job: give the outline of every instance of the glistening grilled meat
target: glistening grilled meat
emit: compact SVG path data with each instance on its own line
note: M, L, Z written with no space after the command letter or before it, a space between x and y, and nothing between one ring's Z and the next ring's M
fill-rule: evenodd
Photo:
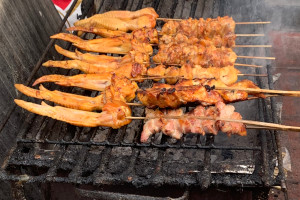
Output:
M210 117L214 118L218 117L224 119L234 119L239 120L243 117L238 113L233 111L236 109L231 105L226 105L222 102L218 102L215 106L208 107L198 106L193 110L185 114L184 115L182 109L170 110L156 110L146 109L146 117L154 119L149 119L145 122L141 136L141 142L146 142L152 134L161 132L166 135L170 136L177 139L181 138L183 134L192 133L205 135L204 134L208 133L216 134L221 131L229 135L233 134L237 134L242 136L246 135L245 125L241 123L224 121L220 120L205 120L195 118L197 117ZM171 119L166 117L177 117L180 119Z
M173 85L158 83L154 84L152 88L148 88L144 90L139 90L137 94L138 98L143 104L149 108L153 108L157 107L162 108L168 108L166 107L176 108L182 105L189 103L197 103L205 106L210 105L214 105L218 102L233 102L245 100L248 98L249 93L244 91L228 90L214 90L214 86L229 87L250 88L258 88L253 82L248 80L244 80L228 86L219 80L211 79L212 80L202 79L198 79L194 80L180 80L177 84ZM252 94L258 96L264 98L264 94Z
M232 47L235 45L235 41L236 35L234 34L235 30L235 21L230 17L226 16L224 17L219 17L215 19L209 18L205 20L202 18L198 19L191 19L176 21L171 20L164 24L160 33L163 35L168 35L173 36L177 34L181 34L187 36L187 38L194 38L210 40L217 48L222 46L227 47Z
M192 102L198 103L204 105L213 105L218 102L223 100L217 92L212 90L208 91L205 87L201 85L197 85L185 84L182 82L175 85L171 85L159 83L154 84L152 88L149 88L145 90L139 90L137 94L138 98L143 104L149 108L159 107L160 108L168 108L166 107L176 108L182 105L187 103Z
M241 72L238 70L233 66L227 66L222 68L218 68L214 67L204 68L199 65L184 64L181 68L173 66L167 68L163 65L159 65L153 68L149 68L146 73L150 76L166 76L173 77L175 78L166 78L166 83L170 84L174 84L180 79L175 77L183 77L185 79L220 79L224 84L229 85L230 85L236 82L238 78L238 74ZM160 79L155 79L156 82Z
M225 67L229 65L234 65L237 58L237 56L234 51L230 48L220 47L222 48L217 48L212 45L208 45L201 43L189 44L185 43L181 43L177 44L175 41L171 43L166 45L160 45L158 53L153 57L153 61L158 63L167 64L185 64L187 63L196 65L200 65L205 68L210 67Z

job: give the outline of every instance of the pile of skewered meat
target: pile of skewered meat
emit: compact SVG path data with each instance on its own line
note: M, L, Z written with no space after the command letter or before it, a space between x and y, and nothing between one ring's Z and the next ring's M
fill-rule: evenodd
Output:
M90 40L84 40L72 34L60 33L50 37L68 41L81 50L100 53L126 54L122 57L116 57L82 52L78 50L72 52L55 45L56 50L61 54L73 60L61 61L47 61L42 65L46 67L58 67L68 69L78 69L85 73L72 76L65 76L56 74L43 76L36 80L33 85L49 82L64 86L73 86L102 92L99 96L89 97L56 91L50 91L41 85L39 90L19 84L14 85L18 90L28 96L53 102L62 106L50 106L43 102L39 105L19 100L14 100L18 105L32 112L76 125L89 127L104 126L119 128L130 123L131 110L127 103L132 101L136 96L136 92L139 100L146 107L146 120L140 141L145 142L152 134L160 132L178 139L184 134L189 133L203 134L208 133L216 134L220 131L230 134L246 135L245 126L241 123L216 120L214 118L242 119L241 115L234 111L234 107L225 103L247 100L249 94L264 98L263 94L250 93L242 91L214 90L215 86L237 87L244 88L258 88L254 83L248 80L237 82L239 70L234 68L234 63L237 57L231 48L235 43L235 36L234 32L235 24L232 18L226 17L214 19L184 20L179 22L173 21L166 22L159 34L155 28L157 15L153 8L146 8L135 12L123 11L112 11L94 16L77 22L74 27L68 29L79 31L79 35L83 32L90 32L103 37ZM151 76L157 81L164 76L170 76L165 79L166 83L155 83L152 88L140 89L134 79L141 82L145 76ZM153 50L151 44L159 44L159 53L153 57L154 62L181 64L181 67L159 65L153 68L149 68ZM191 103L199 105L193 110L185 114L179 107ZM203 119L199 117L211 117L212 119ZM149 108L161 108L155 111ZM101 110L101 113L91 112Z

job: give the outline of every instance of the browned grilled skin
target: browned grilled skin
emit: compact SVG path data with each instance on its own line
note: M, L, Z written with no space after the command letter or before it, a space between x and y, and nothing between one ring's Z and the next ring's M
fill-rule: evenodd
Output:
M87 51L107 53L116 53L125 54L132 50L140 52L147 54L152 55L153 51L152 47L150 43L158 43L158 34L156 30L152 28L143 28L140 30L135 31L131 34L127 34L122 36L110 38L100 38L89 40L84 40L74 35L65 33L61 33L51 36L51 38L60 39L71 42L77 47Z
M152 28L141 28L143 29L138 29L132 32L132 39L136 39L140 42L146 43L157 44L158 42L158 33L156 29Z
M213 105L218 102L223 100L217 92L213 91L208 91L204 86L200 85L188 85L180 84L172 85L157 83L152 86L154 87L144 90L138 91L137 95L139 99L143 104L149 108L159 107L160 108L165 108L167 107L176 108L182 105L192 102L199 103L203 105Z
M265 98L265 95L261 93L254 93L236 90L230 90L232 91L226 90L216 90L222 97L224 100L224 101L228 103L233 102L245 100L247 99L249 95L257 96L261 98ZM203 80L198 80L200 81L196 84L208 85L211 87L215 86L218 87L228 87L245 89L247 88L260 89L259 87L255 85L252 81L246 79L235 83L228 86L221 81L219 80L215 80L213 79L209 80L201 79Z
M163 65L159 65L153 68L149 68L147 72L147 75L152 76L164 76L173 77L171 78L166 78L166 83L171 84L175 84L180 78L178 77L181 77L185 79L220 79L224 84L229 85L230 85L236 82L238 78L238 73L240 73L239 69L238 71L234 66L229 66L221 68L212 67L206 68L204 68L199 65L196 65L186 64L181 66L181 68L173 66L167 68ZM158 81L161 79L154 79L154 81Z
M214 105L218 102L227 102L227 103L246 100L250 93L244 91L228 90L210 90L216 87L228 87L251 88L259 89L252 81L248 80L244 80L236 83L230 86L225 85L222 81L213 79L209 80L205 79L196 79L192 80L180 80L177 84L173 85L158 83L154 84L152 88L147 89L138 91L137 95L139 99L143 104L149 108L159 107L160 108L168 108L166 107L176 108L182 105L195 102L204 105ZM262 98L266 97L262 94L251 94Z
M167 21L162 28L161 35L169 35L173 36L179 34L185 35L192 40L192 38L203 39L209 40L217 47L233 47L235 44L236 35L235 34L235 21L230 17L226 16L224 17L220 17L213 19L209 18L205 20L203 18L197 19L190 19L178 21Z
M231 105L226 105L222 102L218 102L215 106L211 106L206 108L202 106L198 106L193 110L185 114L183 113L182 109L178 109L170 110L167 109L159 110L146 109L146 117L151 119L147 119L144 125L143 130L141 134L141 142L146 142L150 137L153 134L161 132L166 135L168 135L176 139L180 139L183 134L191 133L203 135L207 133L211 133L216 135L219 130L229 135L233 134L237 134L242 136L246 135L245 125L241 123L224 121L220 120L219 121L213 120L203 120L195 118L197 117L210 117L215 118L219 117L223 119L232 119L241 120L242 116L238 113L233 111L236 109ZM179 119L174 119L166 118L171 116L174 117L182 117Z
M125 103L121 101L117 101L115 100L107 103L102 107L103 112L99 113L72 109L59 106L52 106L45 104L47 103L42 102L41 105L24 101L23 100L15 99L15 103L21 107L29 111L43 116L47 116L57 120L63 121L77 126L92 127L102 126L111 127L115 129L121 128L121 127L130 123L132 121L126 117L131 116L131 110L129 106Z
M153 61L156 62L166 64L180 64L182 65L187 63L196 65L200 65L205 68L210 67L225 67L230 65L234 65L237 58L237 56L233 50L229 48L222 47L218 48L212 45L206 46L200 43L193 44L179 43L181 44L172 43L167 45L160 45L158 53L153 57Z

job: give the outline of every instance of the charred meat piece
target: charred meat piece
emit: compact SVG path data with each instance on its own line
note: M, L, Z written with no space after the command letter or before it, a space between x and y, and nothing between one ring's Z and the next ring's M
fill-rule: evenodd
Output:
M223 120L213 120L199 119L199 117L206 117L226 119L232 119L241 120L242 118L240 114L233 111L235 110L234 106L230 105L226 105L222 102L218 102L215 106L208 107L198 106L193 110L185 114L183 112L181 109L169 110L156 110L146 109L146 117L148 118L145 123L143 131L141 135L141 142L146 142L151 136L153 134L161 132L166 135L170 136L177 139L181 138L183 134L191 133L203 135L207 133L211 133L216 135L220 131L221 131L229 135L233 134L237 134L242 136L246 136L246 129L244 124L236 122L230 122Z

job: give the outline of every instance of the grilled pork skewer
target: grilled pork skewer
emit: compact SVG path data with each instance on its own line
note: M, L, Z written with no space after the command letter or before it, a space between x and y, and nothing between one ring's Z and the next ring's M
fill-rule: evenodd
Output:
M114 74L111 79L111 85L105 88L103 93L96 97L90 97L57 91L58 90L52 91L48 90L41 85L39 90L34 89L29 87L27 87L21 84L15 84L15 86L19 91L28 96L40 99L51 101L55 103L63 106L69 108L88 111L101 110L105 104L105 103L109 101L112 97L122 99L126 102L131 102L135 97L135 93L138 88L137 84L131 81L126 78L119 77Z
M222 47L217 49L215 46L211 45L206 46L202 44L196 44L190 45L183 43L178 44L170 45L161 45L157 54L153 57L153 61L157 63L161 63L183 64L188 63L196 65L200 65L203 67L224 67L230 65L234 65L237 58L237 56L233 50L229 48Z
M226 105L222 102L218 102L215 106L213 106L206 108L202 106L198 106L193 110L185 114L183 113L182 109L168 110L162 110L164 111L156 110L146 109L146 118L150 118L145 122L141 136L141 142L146 142L152 134L161 132L166 135L170 136L176 139L180 139L183 134L191 133L200 134L211 133L216 135L220 131L229 134L227 135L236 134L243 136L247 135L246 134L246 129L244 123L229 122L225 121L207 120L203 120L195 118L197 117L211 117L215 118L217 117L231 119L235 119L239 120L243 117L238 113L233 111L236 109L231 105ZM179 119L171 119L167 116L178 117L182 117Z
M233 67L235 66L228 66L221 68L214 67L204 68L199 65L184 64L181 68L179 68L174 66L167 68L163 65L159 65L153 68L149 68L147 71L147 75L150 76L164 76L175 77L173 78L166 78L166 83L170 84L174 84L180 79L177 77L182 77L185 79L217 79L221 80L224 84L229 85L230 85L236 82L238 78L238 74L241 72L235 68ZM157 78L159 79L155 79L153 80L158 81L161 79Z
M216 90L212 90L215 86L224 85L221 81L215 80L207 80L184 80L180 81L175 85L171 85L158 83L154 84L152 88L137 91L137 95L139 99L142 104L149 108L159 107L160 108L165 108L169 107L173 108L177 108L182 105L195 102L203 105L204 106L210 105L214 105L218 102L233 102L246 100L251 93L246 92L237 90L233 92L229 90L224 90L220 91ZM248 80L243 80L232 85L227 88L233 87L246 88L258 88L254 83ZM255 95L264 98L265 95L258 93L252 95Z
M235 45L235 41L236 37L234 33L235 33L235 21L230 17L226 16L224 17L220 17L213 19L209 18L205 20L204 18L196 19L192 19L190 18L186 20L176 21L167 21L162 28L160 35L173 36L177 34L183 35L189 38L193 38L210 40L215 46L220 47L231 47Z

